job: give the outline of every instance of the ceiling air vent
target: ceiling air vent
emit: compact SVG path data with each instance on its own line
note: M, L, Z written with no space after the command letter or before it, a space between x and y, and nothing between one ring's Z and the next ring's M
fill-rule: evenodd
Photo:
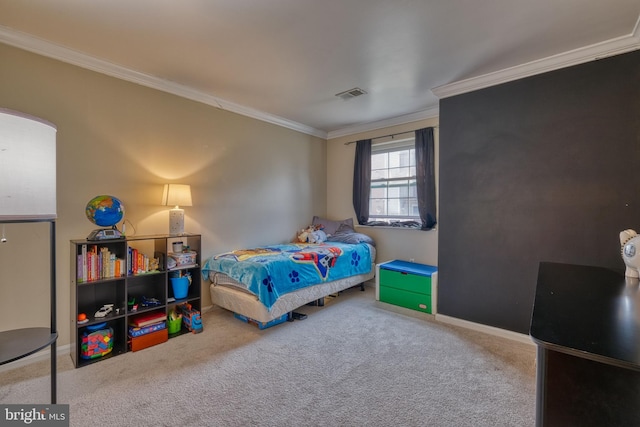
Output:
M350 89L339 93L334 96L336 96L344 100L346 100L357 97L358 96L366 94L367 92L362 89L355 87L357 88Z

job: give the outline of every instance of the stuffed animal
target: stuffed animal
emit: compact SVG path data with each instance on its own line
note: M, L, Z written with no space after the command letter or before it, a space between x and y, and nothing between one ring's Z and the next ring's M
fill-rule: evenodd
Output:
M300 243L320 243L326 241L327 237L325 232L322 231L323 225L312 225L301 231L297 238Z
M326 233L322 230L319 229L309 233L308 238L308 242L311 243L321 243L327 240L327 238Z
M311 231L310 229L313 227L308 227L308 228L301 230L300 234L297 235L298 242L303 243L307 243L309 234Z
M633 229L628 229L620 232L621 256L626 266L625 276L633 278L639 278L640 276L639 272L640 264L640 237Z

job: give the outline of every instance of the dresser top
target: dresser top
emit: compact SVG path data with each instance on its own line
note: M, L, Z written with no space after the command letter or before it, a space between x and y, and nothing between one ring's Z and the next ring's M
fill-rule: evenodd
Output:
M620 273L601 267L543 262L539 267L537 286L530 330L530 335L537 344L547 348L589 359L637 370L640 370L640 290L637 279L626 278Z

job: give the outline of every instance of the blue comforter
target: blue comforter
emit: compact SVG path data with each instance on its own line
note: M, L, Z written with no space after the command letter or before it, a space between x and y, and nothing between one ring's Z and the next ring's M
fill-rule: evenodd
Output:
M208 277L210 271L220 272L245 285L247 289L257 295L260 301L269 309L281 295L312 285L370 272L372 266L371 254L368 245L364 243L352 244L333 242L327 242L318 244L285 244L228 252L214 256L206 261L203 267L203 276Z

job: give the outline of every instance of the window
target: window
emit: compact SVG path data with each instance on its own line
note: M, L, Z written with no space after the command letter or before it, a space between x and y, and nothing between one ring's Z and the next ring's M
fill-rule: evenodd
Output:
M371 162L371 189L369 201L369 221L393 222L398 221L420 221L417 196L416 185L415 142L414 137L406 139L372 145Z

